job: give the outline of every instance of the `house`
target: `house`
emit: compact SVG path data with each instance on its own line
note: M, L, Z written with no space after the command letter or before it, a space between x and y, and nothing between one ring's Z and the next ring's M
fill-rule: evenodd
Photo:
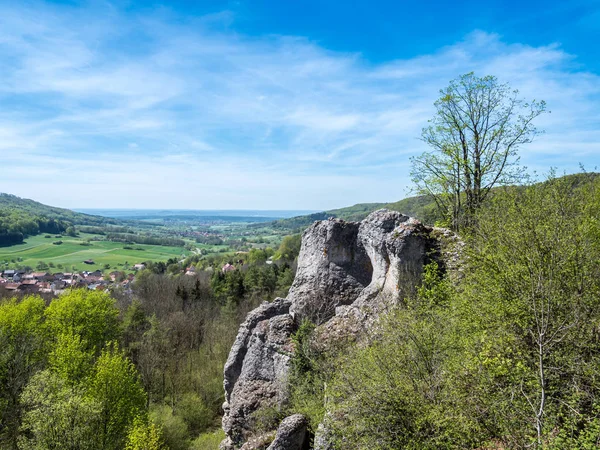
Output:
M7 283L3 285L4 288L9 291L15 291L19 289L20 283Z
M56 280L58 281L54 281L50 286L51 290L53 291L57 291L65 289L66 286L67 288L67 284L65 281L61 280Z
M33 277L33 278L39 281L45 280L49 281L52 277L50 273L46 272L34 272L31 274Z
M11 278L11 279L16 275L16 271L14 270L5 270L2 275L4 279L5 278Z
M79 274L75 273L64 273L63 276L62 280L68 283L74 282L79 280L81 278Z
M91 265L95 264L93 260L89 259L88 260L84 260L83 263L86 264Z
M39 290L40 292L45 293L51 293L52 291L51 284L48 282L42 282L38 284Z
M40 287L39 286L37 280L25 280L19 285L18 289L19 291L27 293L33 293L38 292Z
M124 273L119 271L112 271L114 272L110 272L109 276L111 281L115 281L119 278L124 277Z
M191 266L187 268L185 272L185 275L192 276L196 275L196 268L193 266Z
M135 264L133 267L134 270L142 270L146 268L145 264L143 263L138 263L140 264Z
M222 272L225 273L230 272L236 270L235 266L232 265L232 264L226 263L222 268Z

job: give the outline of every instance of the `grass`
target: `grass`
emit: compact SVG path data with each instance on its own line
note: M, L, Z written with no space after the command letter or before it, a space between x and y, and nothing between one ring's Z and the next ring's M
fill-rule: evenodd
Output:
M81 245L85 240L97 237L96 235L83 233L76 238L66 236L60 237L45 238L43 234L27 238L23 244L7 247L0 247L0 268L5 267L6 262L10 268L19 265L35 268L40 261L48 264L52 262L55 266L54 270L60 270L55 267L62 263L63 270L89 270L102 269L107 264L113 269L123 269L126 263L130 266L145 261L164 261L174 257L180 259L190 253L181 247L172 247L152 245L135 244L129 245L134 249L123 249L127 244L105 241L92 241L90 246ZM96 263L92 265L84 264L83 260L91 259ZM56 246L52 243L60 240L64 243Z

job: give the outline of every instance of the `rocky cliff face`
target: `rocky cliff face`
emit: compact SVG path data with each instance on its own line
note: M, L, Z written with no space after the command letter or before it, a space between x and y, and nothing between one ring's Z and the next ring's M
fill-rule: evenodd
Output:
M361 222L347 222L337 219L317 222L307 229L303 236L296 277L287 298L264 304L250 313L241 327L225 367L225 395L223 428L228 437L221 445L223 450L264 448L264 444L251 444L265 441L253 434L253 415L257 410L282 405L287 397L286 381L293 349L291 336L305 317L320 325L320 338L326 341L349 335L358 337L371 321L413 289L427 260L440 251L434 230L413 219L396 212L380 210L373 213ZM274 440L268 448L272 450L300 450L308 447L306 421L296 415L287 418L282 422Z

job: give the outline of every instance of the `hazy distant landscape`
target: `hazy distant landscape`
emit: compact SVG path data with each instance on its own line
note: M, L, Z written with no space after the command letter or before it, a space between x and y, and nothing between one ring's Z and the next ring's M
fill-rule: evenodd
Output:
M179 217L192 218L198 218L208 220L217 220L221 218L226 221L257 222L263 222L283 218L287 218L309 214L316 211L292 210L281 210L277 211L263 210L206 210L154 209L83 209L75 208L74 211L93 215L123 219L135 219L139 220L157 218L175 218Z

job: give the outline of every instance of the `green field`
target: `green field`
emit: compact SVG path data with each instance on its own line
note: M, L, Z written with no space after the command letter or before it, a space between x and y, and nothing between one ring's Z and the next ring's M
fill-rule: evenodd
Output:
M47 264L53 263L55 268L50 270L59 271L58 264L62 265L64 271L71 270L89 270L102 269L107 263L113 270L122 270L137 263L148 261L165 261L170 258L176 258L181 259L191 253L180 247L172 247L152 245L134 244L128 245L135 249L123 249L128 244L105 241L92 241L90 246L81 245L85 240L95 237L95 235L82 233L76 238L66 236L60 237L45 238L43 234L27 238L23 244L7 247L0 247L0 268L23 266L29 266L35 269L40 260ZM82 262L89 259L93 260L96 264L90 265ZM60 246L52 243L59 240L64 241Z

